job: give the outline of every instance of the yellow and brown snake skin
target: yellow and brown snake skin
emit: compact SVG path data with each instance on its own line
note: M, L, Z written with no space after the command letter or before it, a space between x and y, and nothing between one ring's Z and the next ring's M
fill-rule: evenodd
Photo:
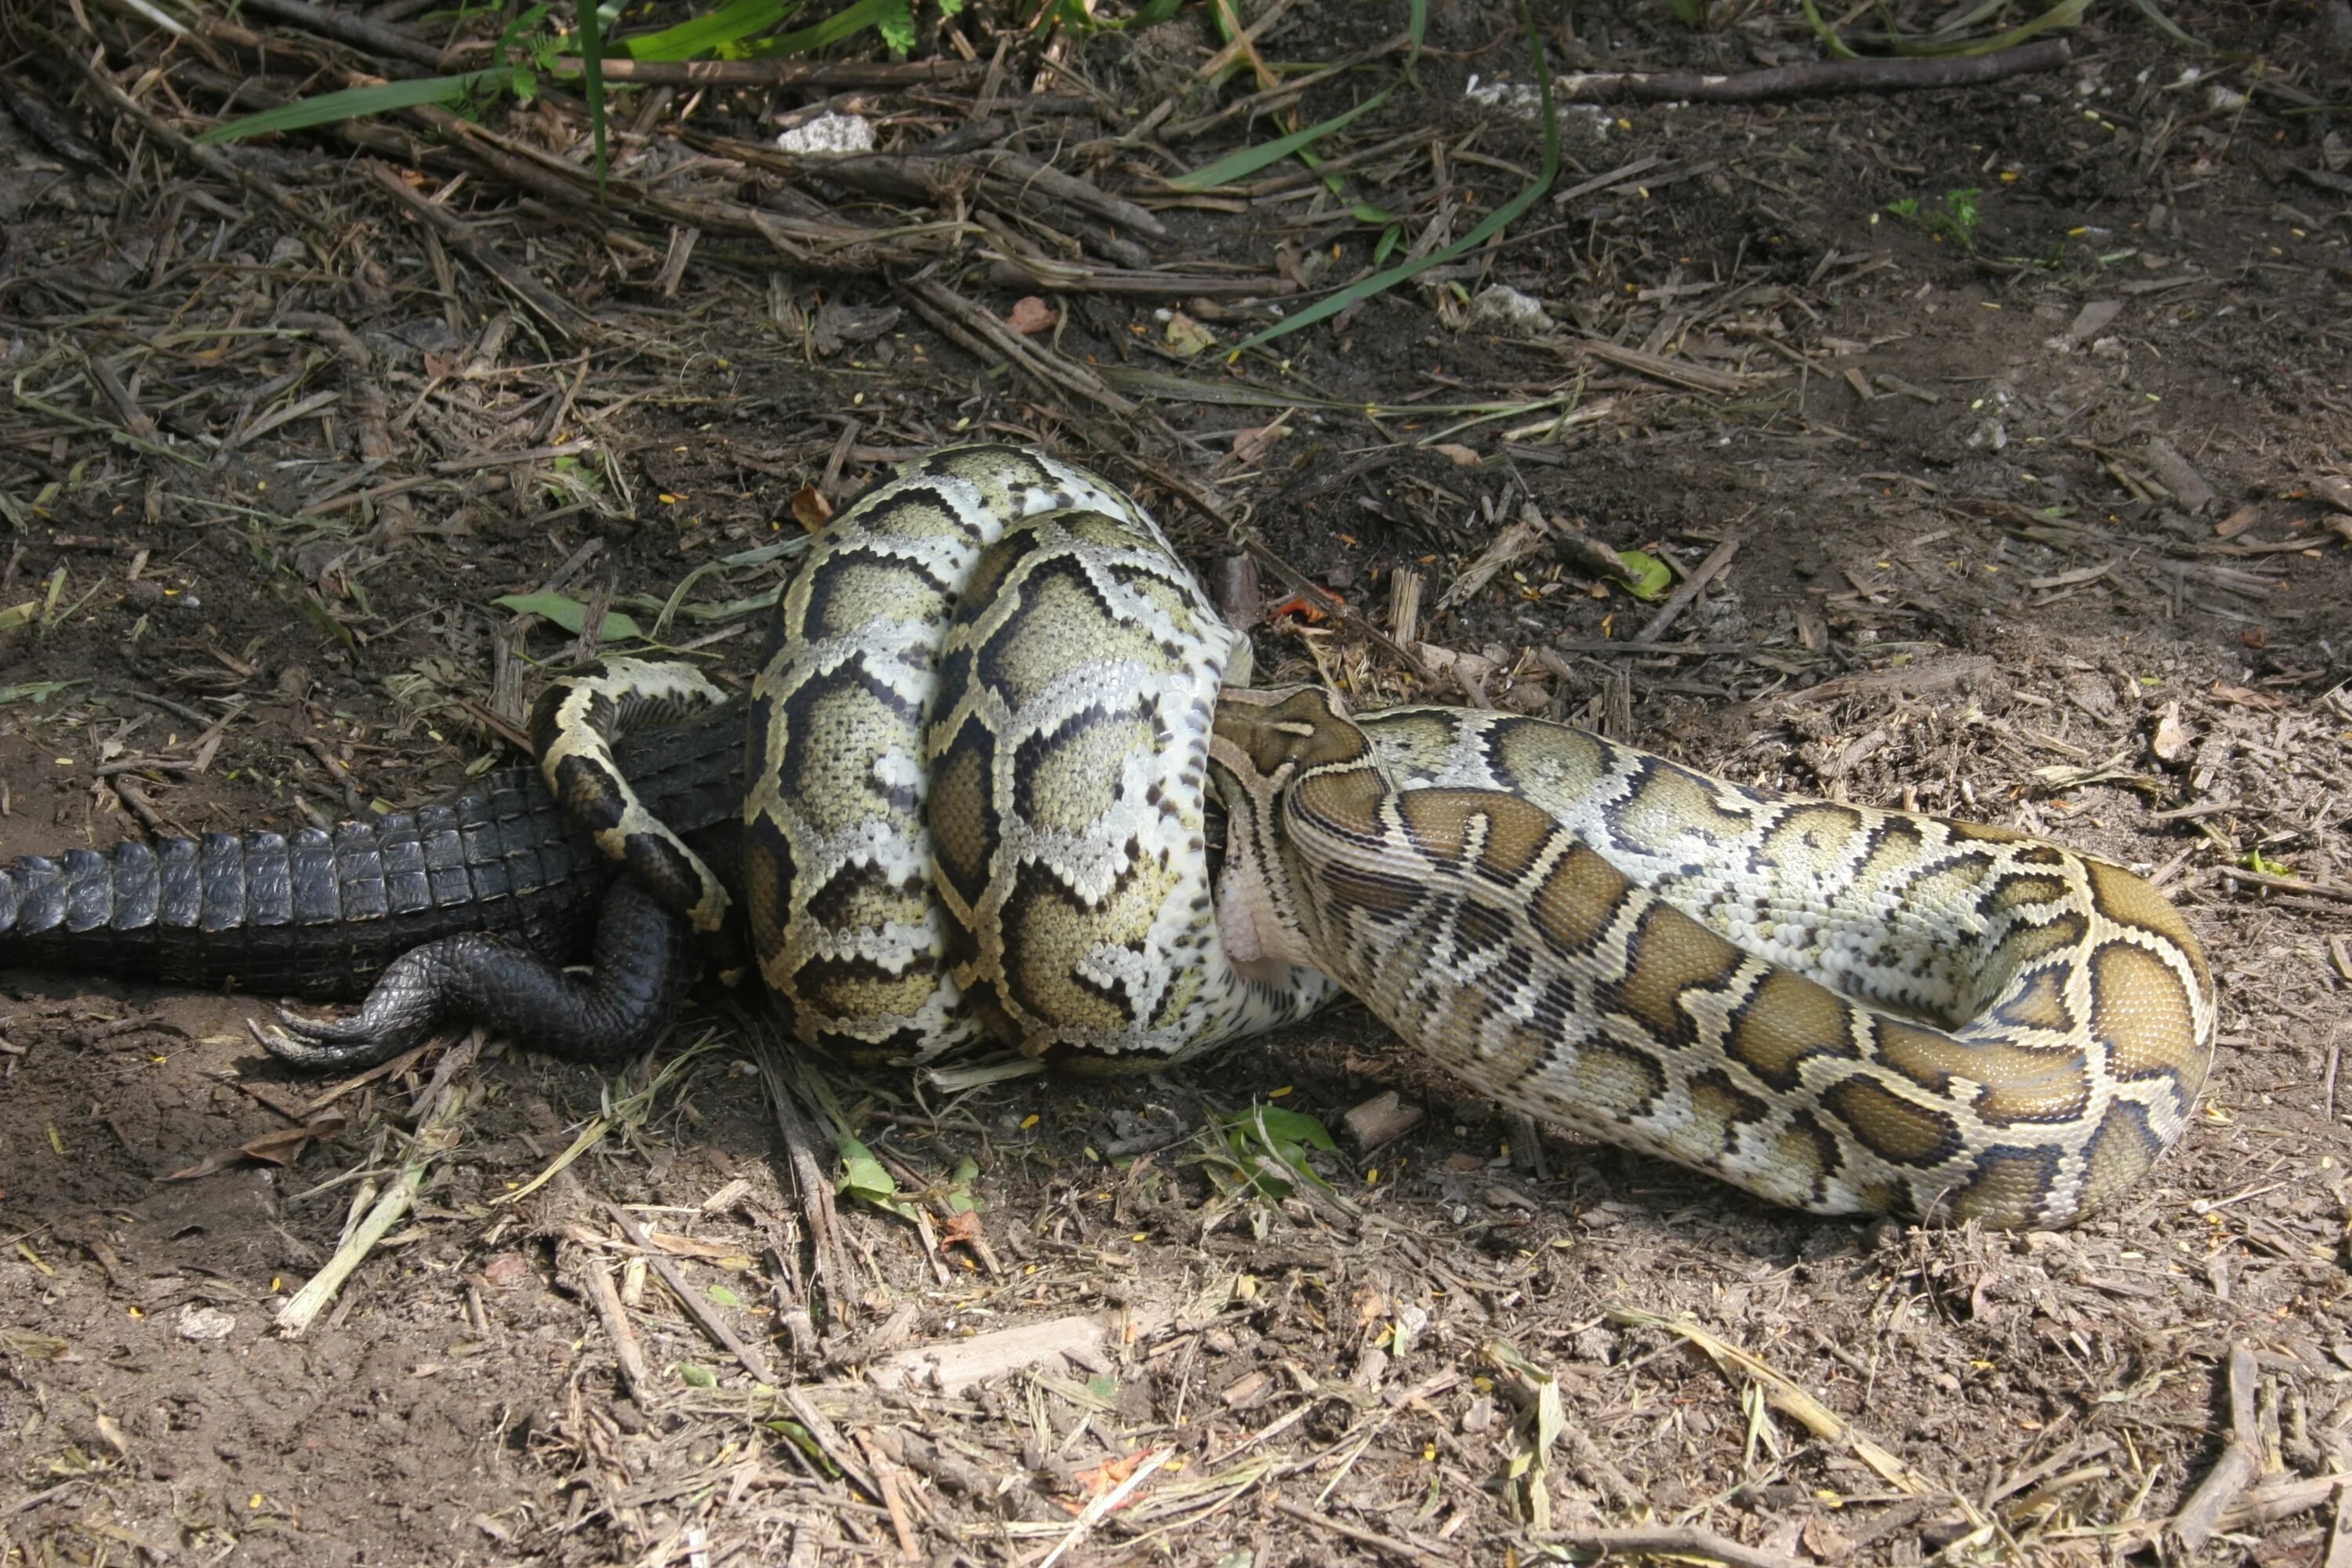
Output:
M1500 714L1416 707L1349 717L1328 691L1224 692L1213 754L1234 819L1230 951L1317 963L1412 1043L1501 1103L1705 1171L1775 1202L1819 1213L1969 1218L2001 1226L2063 1226L2115 1200L2184 1131L2211 1061L2216 1006L2200 947L2169 903L2132 872L2004 829L1780 795L1713 778L1570 727Z
M2130 872L2002 829L1773 795L1720 781L1572 728L1496 713L1415 707L1351 716L1331 692L1246 690L1248 656L1145 513L1093 475L1021 447L953 448L899 469L834 519L786 594L750 708L745 900L763 974L800 1039L866 1058L928 1063L984 1037L1063 1058L1162 1061L1306 1016L1339 984L1412 1044L1503 1104L1703 1170L1770 1200L1815 1212L1976 1218L1999 1226L2063 1226L2112 1201L2184 1131L2211 1059L2215 995L2199 944L2164 898ZM603 749L601 720L629 700L617 676L551 694L543 767L565 773L621 856L677 883L691 881ZM1212 774L1231 816L1226 866L1212 899L1203 836ZM663 700L700 700L698 691L646 675L634 684ZM723 908L706 886L673 896L680 910Z
M1020 447L950 448L906 467L832 520L780 605L773 651L752 688L744 852L750 935L765 979L803 1041L853 1055L927 1063L989 1035L1040 1055L1063 1047L1165 1059L1305 1016L1329 994L1315 973L1238 974L1222 957L1203 846L1206 752L1215 692L1236 653L1246 679L1247 644L1224 626L1149 516L1088 472ZM1055 563L1040 569L1031 533L1005 534L1026 519L1048 519Z

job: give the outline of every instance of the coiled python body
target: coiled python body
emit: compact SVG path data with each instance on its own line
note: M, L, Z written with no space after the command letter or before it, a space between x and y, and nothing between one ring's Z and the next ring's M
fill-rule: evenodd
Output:
M964 447L908 465L834 520L781 605L776 645L752 689L744 848L746 900L761 971L804 1041L928 1061L986 1034L1030 1050L1162 1060L1305 1016L1339 983L1405 1037L1500 1101L1704 1170L1774 1201L1820 1212L1975 1215L1995 1225L2063 1225L2113 1198L2183 1132L2210 1059L2215 1003L2201 951L2168 902L2132 873L2000 829L1775 795L1719 781L1561 724L1423 707L1351 716L1329 692L1244 690L1247 656L1144 513L1092 475L1016 447ZM684 866L603 757L601 737L583 731L550 752L599 803L591 812L643 875ZM1224 874L1212 903L1203 834L1210 771L1233 820ZM712 888L678 873L672 905L709 910Z
M1350 718L1327 691L1226 692L1213 754L1235 819L1232 875L1252 889L1225 932L1234 953L1315 961L1400 1033L1499 1101L1708 1172L1774 1201L1815 1212L1970 1215L1999 1225L2063 1225L2113 1200L2184 1131L2211 1060L2212 982L2194 936L2155 889L2130 872L2003 829L1780 795L1727 783L1566 726L1505 715L1416 707Z
M931 1061L990 1031L1040 1054L1058 1047L1169 1058L1301 1017L1328 996L1328 984L1311 971L1244 977L1222 955L1204 848L1205 770L1212 708L1230 662L1247 679L1248 646L1223 626L1145 512L1091 474L1018 447L955 448L909 465L832 520L781 605L773 650L752 688L744 851L750 936L766 981L808 1043L905 1062Z

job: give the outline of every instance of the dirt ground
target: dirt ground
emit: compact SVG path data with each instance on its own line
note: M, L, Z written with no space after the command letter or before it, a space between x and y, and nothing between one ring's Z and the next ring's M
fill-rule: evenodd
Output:
M0 854L44 853L142 831L299 825L430 798L488 762L573 633L496 601L541 591L597 602L742 676L801 518L890 460L973 432L1047 443L1135 489L1255 637L1263 674L1555 714L1738 779L2026 827L2150 873L2188 915L2224 985L2220 1060L2190 1134L2125 1206L2062 1235L1820 1220L1498 1113L1409 1058L1358 1008L1156 1078L948 1087L784 1061L714 999L653 1059L611 1076L471 1041L351 1087L290 1076L251 1042L257 1002L11 973L0 1063L0 1564L679 1563L1520 1563L1677 1546L1738 1563L2091 1562L2154 1552L2210 1475L2236 1481L2184 1558L2315 1565L2352 1548L2345 1023L2352 978L2352 47L2343 5L2174 5L2209 55L2103 6L2062 68L1966 89L1738 105L1561 105L1557 182L1498 241L1230 365L1225 351L1286 306L1460 235L1526 187L1544 160L1528 44L1509 6L1439 3L1412 82L1320 149L1334 192L1292 162L1196 195L1169 177L1268 134L1201 17L1003 57L977 5L938 75L620 93L611 203L596 207L569 100L184 152L236 83L321 91L373 57L299 27L183 5L184 40L96 0L16 33L0 132ZM1746 4L1695 31L1660 4L1542 10L1554 68L1749 70L1815 56L1795 7ZM1305 93L1307 120L1339 112L1396 77L1403 5L1285 9L1256 39L1269 60L1357 64ZM1286 1197L1233 1184L1254 1104L1315 1117L1339 1142ZM302 1338L273 1317L404 1170L420 1194ZM774 153L773 135L826 103L936 161L826 172ZM1589 543L1650 552L1675 579L1646 599L1588 573ZM838 1131L876 1157L833 1206L803 1204L792 1151L839 1180ZM1370 1147L1350 1131L1388 1093L1405 1131Z

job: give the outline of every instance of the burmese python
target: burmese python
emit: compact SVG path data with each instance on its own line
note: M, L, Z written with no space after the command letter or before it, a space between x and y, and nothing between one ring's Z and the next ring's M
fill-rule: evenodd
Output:
M1247 644L1223 626L1148 516L1101 480L1032 451L978 446L908 464L834 519L785 596L751 700L742 870L752 951L800 1037L905 1061L931 1060L985 1034L1034 1053L1166 1059L1305 1015L1338 983L1407 1038L1501 1102L1708 1172L1772 1200L1818 1212L1973 1215L1999 1225L2062 1225L2112 1199L2184 1131L2210 1060L2214 990L2197 942L2166 900L2132 873L2002 829L1783 796L1720 781L1567 726L1496 714L1421 707L1352 716L1326 690L1246 691ZM618 669L557 685L542 706L549 783L698 925L718 923L726 895L634 797L603 752L602 723L645 672ZM1211 774L1232 817L1224 874L1213 891L1203 839Z

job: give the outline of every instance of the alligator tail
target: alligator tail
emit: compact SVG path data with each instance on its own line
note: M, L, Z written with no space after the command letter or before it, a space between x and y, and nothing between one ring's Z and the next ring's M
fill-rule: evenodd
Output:
M334 1000L360 996L399 955L430 940L482 930L550 960L583 951L608 874L587 838L569 826L530 769L492 772L456 801L321 831L222 833L121 843L107 853L75 847L55 858L26 857L0 868L0 966L100 973L145 983Z

